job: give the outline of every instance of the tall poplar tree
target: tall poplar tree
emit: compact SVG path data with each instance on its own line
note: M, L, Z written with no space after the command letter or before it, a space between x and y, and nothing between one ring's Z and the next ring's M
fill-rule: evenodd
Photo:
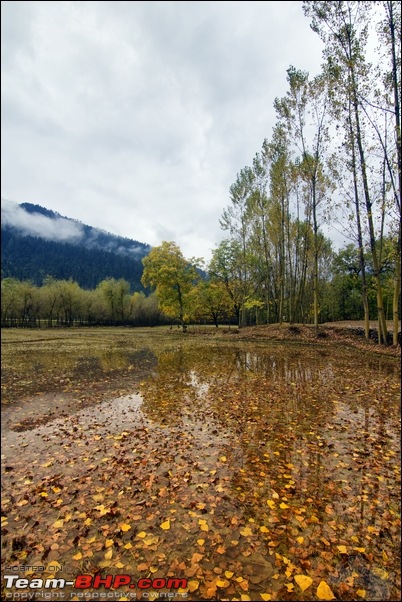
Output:
M365 54L369 25L369 14L372 8L372 3L352 1L331 1L326 2L314 1L303 1L304 13L311 18L311 27L321 38L325 44L324 54L330 67L337 66L338 84L347 94L351 107L351 125L356 146L357 159L363 191L372 260L377 292L377 306L379 326L379 341L387 342L387 331L385 318L381 277L381 269L377 236L374 223L374 202L370 188L367 144L365 140L363 122L362 100L367 82L368 72L368 66L365 60Z

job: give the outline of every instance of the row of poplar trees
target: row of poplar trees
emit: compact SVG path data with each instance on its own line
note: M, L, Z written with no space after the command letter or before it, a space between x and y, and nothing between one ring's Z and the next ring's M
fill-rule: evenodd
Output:
M386 342L388 337L384 308L382 273L391 260L394 272L393 319L393 343L397 344L400 295L401 239L401 89L401 3L393 1L369 2L347 1L307 1L303 3L304 13L310 20L312 30L319 35L324 44L322 73L311 79L308 73L291 66L287 72L288 91L283 98L277 98L274 104L277 120L270 140L266 139L250 166L242 168L230 190L230 203L223 213L220 226L229 233L227 238L214 253L211 272L237 271L237 283L241 290L239 310L241 324L241 311L254 305L266 308L268 320L299 322L311 319L317 330L320 318L320 279L325 270L331 251L331 243L323 234L323 227L339 229L355 243L358 248L366 338L369 338L369 319L378 319L379 342ZM367 275L376 282L377 316L369 315ZM385 259L384 239L392 240L392 251Z

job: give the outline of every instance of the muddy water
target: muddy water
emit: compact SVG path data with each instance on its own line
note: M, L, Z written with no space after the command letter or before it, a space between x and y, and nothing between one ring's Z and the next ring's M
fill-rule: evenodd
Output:
M58 560L67 580L81 572L128 573L135 579L148 575L185 577L194 584L186 599L263 599L262 594L278 600L314 600L319 582L325 581L338 599L394 600L398 594L400 440L399 367L391 360L366 356L358 352L285 345L238 345L198 344L195 340L188 344L178 343L132 350L121 344L92 353L85 348L65 354L39 349L19 364L18 399L14 400L12 387L6 391L11 401L3 411L4 561L31 564ZM303 593L294 576L308 575L313 583ZM106 542L112 540L113 556L108 565ZM121 530L120 524L131 525L127 532ZM169 519L169 529L159 527Z

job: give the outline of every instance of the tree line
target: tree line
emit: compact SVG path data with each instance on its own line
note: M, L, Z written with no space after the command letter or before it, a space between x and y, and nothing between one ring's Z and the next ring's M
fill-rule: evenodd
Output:
M129 282L124 279L107 278L91 290L81 288L75 280L60 280L46 276L42 286L12 278L3 278L1 285L1 327L57 327L112 325L151 326L166 324L179 324L185 331L187 324L222 324L249 325L286 321L312 322L313 289L311 269L305 269L306 279L304 290L293 316L284 314L290 307L289 298L284 295L282 306L279 298L266 305L256 297L245 297L244 281L241 280L243 265L239 262L239 248L236 242L224 241L213 253L212 259L207 266L195 258L186 260L178 246L172 242L164 242L143 259L142 283L148 292L131 292ZM362 287L358 247L351 243L336 253L331 250L329 240L323 238L323 248L327 252L320 256L319 291L320 316L322 321L359 320L363 318ZM392 319L393 285L394 265L391 239L386 239L381 268L386 319ZM368 269L367 278L369 310L374 314L376 307L376 285L369 255L365 259ZM207 271L196 269L202 265ZM149 286L155 291L149 294ZM302 288L299 282L298 291Z
M31 282L10 278L3 279L1 283L1 327L55 327L110 325L123 325L152 326L167 323L167 319L160 311L155 293L146 296L144 292L130 292L130 283L124 279L107 278L99 283L94 290L82 289L75 280L57 280L51 277L46 277L41 287Z

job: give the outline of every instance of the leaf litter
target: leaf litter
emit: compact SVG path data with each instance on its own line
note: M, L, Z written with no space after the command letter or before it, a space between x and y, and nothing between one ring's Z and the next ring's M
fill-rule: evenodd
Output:
M108 339L104 329L101 342L97 333L83 331L76 347L67 335L68 358L62 353L59 339L52 352L40 348L24 360L6 356L3 389L3 441L2 566L59 563L63 569L56 575L71 580L77 574L130 574L135 581L141 577L186 577L189 600L396 600L400 595L400 524L399 371L394 359L375 358L350 349L293 346L288 343L240 342L138 335ZM84 339L91 334L100 344L84 351ZM19 354L24 344L16 342L13 350Z

